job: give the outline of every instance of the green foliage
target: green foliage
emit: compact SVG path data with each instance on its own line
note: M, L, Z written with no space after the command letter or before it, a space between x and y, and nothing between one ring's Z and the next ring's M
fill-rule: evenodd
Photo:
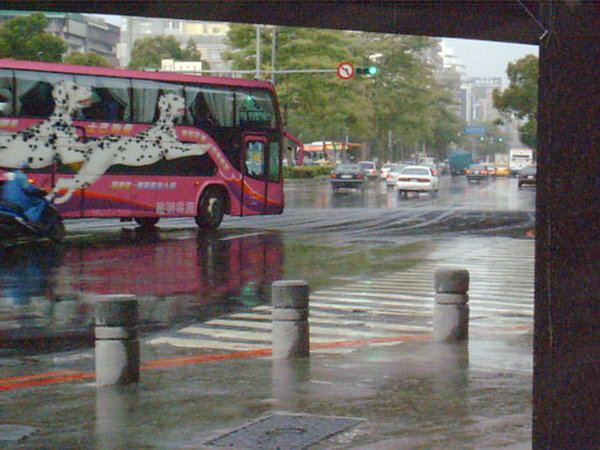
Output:
M189 40L185 48L181 48L180 44L174 36L157 36L155 37L148 37L136 40L131 53L131 59L128 67L131 69L160 69L162 59L172 59L180 61L201 61L201 54L193 40Z
M317 165L313 166L287 166L283 168L284 178L295 179L315 178L314 177L329 175L332 169L332 166L320 166Z
M364 132L368 130L367 117L364 113L364 92L359 89L348 91L347 81L339 80L332 71L328 73L297 73L277 75L277 88L281 103L286 110L288 127L303 141L319 140L324 136L335 136L341 139L341 135L344 125ZM276 69L298 70L309 69L335 69L340 62L353 59L349 48L352 40L349 33L345 32L291 27L277 27L277 46ZM232 50L225 55L237 69L250 70L255 69L256 43L254 25L232 25L228 36L229 44ZM271 70L271 56L272 30L263 28L261 38L261 58L264 70ZM264 79L270 79L270 75L266 74Z
M458 142L458 136L463 127L462 121L452 109L454 102L450 93L436 82L431 67L425 63L421 55L422 51L435 45L435 41L425 37L364 33L357 33L355 54L370 55L381 69L377 75L371 78L368 87L368 96L374 104L374 133L370 140L371 148L379 149L381 157L388 143L390 129L396 142L407 148L418 148L419 145L426 144L432 154L439 157L445 157L446 146L451 142Z
M45 29L48 25L48 21L43 13L36 12L24 17L18 17L10 20L0 27L0 57L5 58L11 58L25 60L49 62L60 62L67 48L60 38L45 33Z
M342 140L347 136L351 142L366 143L372 150L372 156L380 156L387 147L389 132L393 134L395 145L420 146L424 143L443 149L449 142L456 141L463 125L452 110L452 96L434 81L432 70L421 57L421 52L435 43L429 38L314 29L277 27L276 69L296 70L309 69L329 69L331 72L276 74L277 90L286 115L288 129L305 142L328 139ZM232 25L228 37L229 51L225 56L236 70L253 70L256 66L256 29L254 25ZM342 61L352 62L355 67L378 67L377 74L357 76L350 80L339 80L333 72ZM261 27L261 70L271 70L272 28ZM270 74L262 73L263 79L270 79Z
M524 125L519 128L520 134L520 140L525 144L533 148L537 147L537 107L539 70L538 59L535 55L526 55L526 56L514 62L508 64L507 73L510 83L508 88L501 92L496 89L493 94L494 107L499 110L505 119L510 119L514 117L518 119L526 119L527 121Z
M64 58L64 63L71 64L87 66L110 67L109 61L105 58L95 53L89 52L90 53L72 52Z

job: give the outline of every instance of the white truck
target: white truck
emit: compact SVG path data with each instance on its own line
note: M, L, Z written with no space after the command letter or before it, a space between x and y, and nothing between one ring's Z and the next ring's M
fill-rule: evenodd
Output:
M534 163L534 157L533 150L528 148L512 148L509 152L509 167L511 176L515 176L523 169L528 166L532 166Z

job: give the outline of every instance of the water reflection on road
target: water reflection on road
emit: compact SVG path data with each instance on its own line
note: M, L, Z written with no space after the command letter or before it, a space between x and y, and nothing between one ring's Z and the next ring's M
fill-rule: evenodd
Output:
M490 230L504 233L531 228L535 201L535 189L519 190L515 179L504 178L469 184L464 177L443 177L438 195L412 195L406 200L380 182L370 182L362 190L333 193L327 179L290 181L286 186L286 212L280 216L228 218L220 229L212 233L198 232L191 219L163 220L153 232L129 227L115 220L106 225L102 220L86 219L67 225L71 237L60 247L37 244L2 249L0 262L0 353L21 351L36 340L49 347L52 338L80 336L91 339L94 302L99 295L134 295L139 299L142 330L156 330L205 320L242 307L268 302L271 283L286 276L307 276L303 266L320 273L312 278L333 275L322 268L332 261L345 262L333 277L348 276L370 268L391 270L395 261L406 258L399 247L442 233ZM284 257L284 235L289 253ZM364 245L351 253L351 245ZM328 247L314 248L327 240Z
M0 336L5 350L13 341L43 337L59 337L66 334L91 336L93 320L93 301L100 295L134 294L139 300L141 329L155 329L193 321L200 321L240 307L268 302L271 282L282 278L283 262L283 243L278 233L259 233L242 236L221 232L210 234L184 232L165 234L158 231L124 229L116 241L67 245L63 247L39 245L5 248L0 263Z
M443 176L440 180L439 194L431 195L426 193L410 195L408 199L400 198L396 190L383 182L373 181L366 183L363 189L346 190L335 193L331 189L328 179L290 180L286 186L286 208L315 208L320 209L335 208L412 208L429 206L454 209L482 209L498 211L535 211L535 188L519 189L515 178L498 177L481 182L468 182L464 176L455 177Z

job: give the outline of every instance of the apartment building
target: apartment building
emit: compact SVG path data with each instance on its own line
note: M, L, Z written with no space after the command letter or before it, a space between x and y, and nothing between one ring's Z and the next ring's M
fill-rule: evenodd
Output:
M229 27L227 23L215 22L193 21L138 17L122 17L122 37L119 49L119 63L123 67L128 66L131 51L136 40L148 37L163 36L174 36L184 47L190 39L194 41L204 60L209 64L211 70L221 71L225 73L229 72L229 65L223 61L221 55L227 48L225 41Z
M49 22L46 32L62 39L68 47L68 52L80 52L85 53L90 52L95 53L107 59L112 66L118 66L117 51L117 46L120 40L120 28L107 22L101 18L94 16L72 13L44 12ZM24 11L0 11L0 24L15 18L29 15L31 13Z

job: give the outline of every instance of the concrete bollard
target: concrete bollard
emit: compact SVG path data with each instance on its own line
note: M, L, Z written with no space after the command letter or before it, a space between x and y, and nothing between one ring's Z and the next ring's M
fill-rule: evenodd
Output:
M308 319L309 287L308 282L301 280L283 280L272 283L272 302L273 306L272 321L272 336L273 358L280 359L309 356L309 328Z
M464 340L468 339L469 305L468 307L469 271L461 269L438 269L434 274L435 301L433 319L433 336L435 341L451 341Z
M95 352L96 382L97 386L122 385L139 382L139 367L140 353L136 330L138 310L137 299L120 296L108 297L97 300L95 310Z

